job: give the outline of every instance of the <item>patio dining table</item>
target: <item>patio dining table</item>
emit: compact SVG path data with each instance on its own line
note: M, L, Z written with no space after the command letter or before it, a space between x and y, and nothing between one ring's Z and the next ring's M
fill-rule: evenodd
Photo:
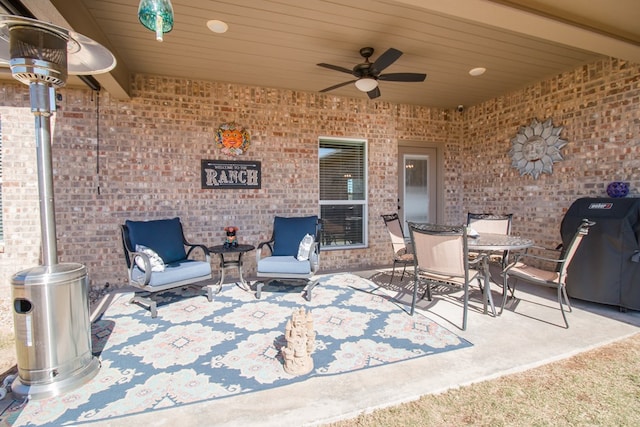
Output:
M494 317L497 316L490 289L490 278L489 255L493 252L498 252L522 250L533 246L534 242L530 239L512 235L485 233L480 233L479 235L473 236L468 236L468 249L482 254L482 259L481 263L484 280L483 292L484 296L483 301L484 313L487 314L488 310L488 303L490 306ZM503 286L503 293L508 292Z

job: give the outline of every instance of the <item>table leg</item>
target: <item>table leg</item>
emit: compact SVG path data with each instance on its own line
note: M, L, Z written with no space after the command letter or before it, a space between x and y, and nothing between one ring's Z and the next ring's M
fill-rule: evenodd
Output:
M239 280L241 284L241 288L246 291L250 291L250 282L248 285L247 283L243 277L242 265L242 260L243 252L240 252L238 258L237 265L238 263L238 270Z
M490 285L490 280L489 255L487 254L483 256L483 265L484 279L483 300L484 314L488 314L488 308L487 306L489 302L491 309L494 317L496 317L496 312L492 296Z
M218 288L213 292L217 294L221 291L223 283L224 283L225 273L224 274L225 268L225 264L224 255L221 253L219 254L220 258L220 278L217 284L215 286Z
M220 291L225 280L225 270L229 268L236 268L238 272L238 277L240 284L241 288L246 291L250 290L250 284L243 278L242 263L242 259L243 253L239 251L237 260L224 260L224 254L220 252L220 278L218 284L218 290L216 293Z

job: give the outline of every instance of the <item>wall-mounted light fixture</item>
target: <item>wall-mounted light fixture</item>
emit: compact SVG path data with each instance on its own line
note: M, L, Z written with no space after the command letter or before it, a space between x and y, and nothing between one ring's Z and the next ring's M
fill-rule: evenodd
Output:
M159 41L163 41L163 34L171 31L173 27L174 17L172 5L170 0L141 0L138 9L138 17L141 24L148 29L156 33L156 39Z

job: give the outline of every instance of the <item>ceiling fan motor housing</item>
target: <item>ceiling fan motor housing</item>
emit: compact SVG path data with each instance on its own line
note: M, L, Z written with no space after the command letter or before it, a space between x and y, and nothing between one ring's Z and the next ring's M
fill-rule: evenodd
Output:
M10 56L10 65L13 77L17 80L28 85L34 82L44 82L58 88L64 86L67 80L67 39L51 31L39 27L20 25L15 25L10 27L11 36L9 40Z
M367 77L374 77L371 66L373 64L366 62L368 63L357 64L353 69L353 75L358 78Z

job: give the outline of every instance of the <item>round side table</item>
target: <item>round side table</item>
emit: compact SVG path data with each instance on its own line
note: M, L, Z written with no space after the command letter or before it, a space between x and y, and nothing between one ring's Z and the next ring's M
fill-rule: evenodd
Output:
M227 247L224 245L218 245L207 248L212 253L220 255L220 279L218 285L218 290L216 293L220 291L225 279L225 270L231 268L236 268L238 273L239 280L243 289L249 290L249 285L243 277L242 270L242 258L244 253L251 251L255 249L254 245L240 244L234 247ZM225 255L229 255L232 254L237 254L237 258L233 259L225 259Z

